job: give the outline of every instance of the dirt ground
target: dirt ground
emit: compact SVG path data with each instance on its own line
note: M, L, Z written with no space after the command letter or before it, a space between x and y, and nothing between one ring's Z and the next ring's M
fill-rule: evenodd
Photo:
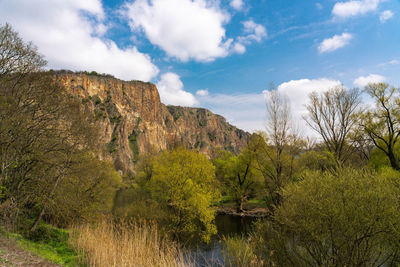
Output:
M0 236L0 267L20 266L45 267L50 267L59 266L59 265L51 263L44 259L42 259L18 247L15 241Z

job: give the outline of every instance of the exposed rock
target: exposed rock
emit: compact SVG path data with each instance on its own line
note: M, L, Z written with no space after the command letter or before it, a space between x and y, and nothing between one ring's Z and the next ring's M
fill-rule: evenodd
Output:
M171 106L166 106L160 102L158 90L154 84L137 81L123 81L109 76L93 75L64 71L60 71L55 74L57 80L63 83L70 93L81 98L83 104L87 105L93 111L102 130L101 141L106 145L101 157L114 162L116 168L124 172L132 171L139 154L148 152L152 150L159 151L181 145L191 149L197 149L210 157L215 149L219 148L238 153L247 144L250 134L231 125L221 116L217 115L206 109Z

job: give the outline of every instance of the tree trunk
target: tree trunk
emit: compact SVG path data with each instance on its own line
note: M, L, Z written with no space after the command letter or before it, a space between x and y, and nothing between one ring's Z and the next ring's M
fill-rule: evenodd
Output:
M400 167L398 162L392 150L391 149L388 153L388 155L390 162L392 168L396 170L400 170Z
M45 207L43 207L41 211L35 221L31 229L30 228L30 232L34 232L36 229L41 220L41 219L43 216L45 211Z
M30 228L30 232L34 232L35 231L43 216L45 212L45 206L43 206L41 211L35 221L31 229ZM54 194L57 188L59 183L63 177L63 174L59 175L49 195L51 200L51 198Z

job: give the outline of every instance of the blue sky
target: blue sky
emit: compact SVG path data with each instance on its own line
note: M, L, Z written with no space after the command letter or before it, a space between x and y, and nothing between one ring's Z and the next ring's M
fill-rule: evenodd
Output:
M155 83L159 89L162 101L167 104L205 107L226 117L231 123L250 131L263 129L265 109L264 92L272 83L291 100L294 120L300 121L305 112L304 106L311 91L323 91L340 84L350 87L362 87L369 82L384 81L400 87L400 0L324 0L318 1L306 0L227 0L223 1L203 0L84 0L0 0L0 24L10 23L26 41L32 41L48 61L48 67L56 69L87 70L108 73L125 80L137 79Z

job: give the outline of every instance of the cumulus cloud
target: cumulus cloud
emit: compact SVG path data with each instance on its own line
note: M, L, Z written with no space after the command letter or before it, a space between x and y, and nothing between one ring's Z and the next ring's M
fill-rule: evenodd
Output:
M380 22L383 23L390 19L394 16L394 13L390 10L386 10L382 12L381 11L380 18Z
M184 106L193 106L198 104L197 100L191 93L184 91L184 87L182 82L177 74L169 72L162 75L160 81L156 84L160 95L161 101L165 104L177 105Z
M332 52L349 44L350 42L350 40L354 37L350 34L348 33L344 33L340 35L334 35L333 37L323 40L321 44L319 45L318 49L320 53Z
M208 90L198 90L196 93L196 95L203 96L207 96L209 94Z
M243 54L246 50L246 45L250 45L253 41L257 42L261 42L263 39L267 37L267 31L265 27L263 25L255 23L252 19L249 19L249 20L242 22L243 26L243 30L244 36L238 36L233 46L233 51L239 54Z
M125 4L124 11L130 22L130 25L133 31L142 30L151 43L159 47L166 52L169 56L174 57L182 61L187 61L191 59L205 62L229 55L229 50L232 40L225 38L225 28L222 26L229 21L230 17L227 13L222 11L216 3L212 4L204 0L138 0Z
M307 131L308 129L302 117L307 114L306 106L305 106L308 102L309 94L313 92L321 93L326 91L330 89L341 85L341 81L322 78L320 79L308 79L292 80L288 82L283 83L278 86L277 90L281 93L289 98L294 121L299 122L301 129Z
M339 2L335 4L333 8L332 13L335 17L342 18L347 18L365 14L372 11L376 11L379 5L384 0L361 0L357 1L353 1Z
M236 10L242 10L244 6L244 4L243 0L233 0L230 2L230 6Z
M367 76L361 76L354 80L354 85L362 88L366 86L370 83L378 83L385 82L386 78L383 76L375 74L370 74Z
M198 96L197 98L201 106L208 108L215 113L222 115L232 124L244 130L252 132L260 130L265 130L266 114L265 91L257 93L231 95L227 94L210 94L203 96ZM308 95L312 92L323 92L334 87L341 85L340 81L323 78L310 80L310 79L293 80L283 83L277 87L277 90L289 98L294 122L299 123L299 127L306 135L315 135L306 125L305 121L301 117L307 113L305 106L308 102Z
M136 47L130 47L123 49L119 48L113 41L101 38L108 28L102 23L105 16L100 0L68 0L64 1L44 0L29 1L25 0L15 0L11 1L0 1L0 24L8 22L27 41L31 41L38 46L39 52L45 56L49 63L48 67L57 69L61 68L75 70L94 70L101 73L108 73L125 80L137 79L146 81L150 80L158 74L158 69L151 61L149 56L138 51Z

